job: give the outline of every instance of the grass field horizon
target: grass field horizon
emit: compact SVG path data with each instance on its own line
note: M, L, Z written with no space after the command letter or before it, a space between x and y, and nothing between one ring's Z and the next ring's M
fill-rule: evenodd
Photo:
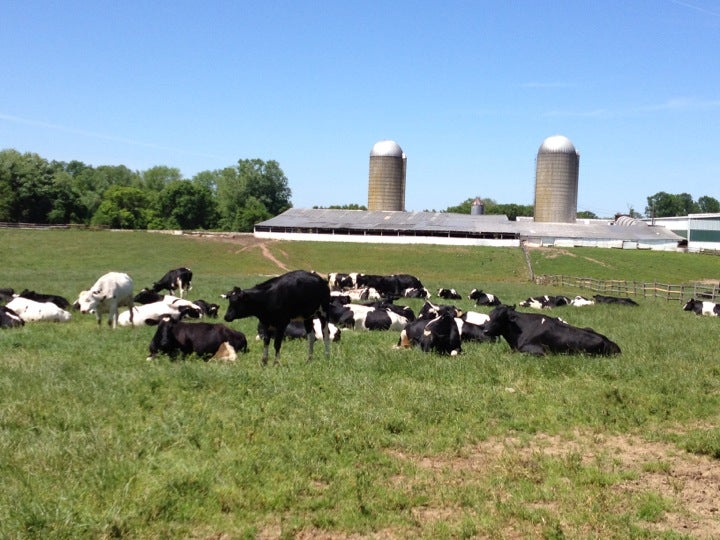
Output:
M345 331L329 357L305 362L306 344L294 340L283 345L281 367L261 368L255 318L228 323L248 336L250 351L231 364L145 359L153 328L97 328L94 317L75 314L67 324L28 324L22 329L0 331L0 447L0 537L7 538L556 538L708 538L720 535L715 495L720 487L718 409L720 402L720 369L715 352L718 320L682 312L680 303L640 298L638 308L600 305L551 311L576 326L590 326L617 342L624 352L616 357L550 356L540 359L510 352L505 342L465 345L457 359L394 349L397 333ZM416 274L432 292L441 286L454 287L465 296L474 286L497 294L508 304L534 294L583 294L588 291L541 287L529 281L525 257L520 249L217 240L137 232L0 230L4 253L0 287L28 288L72 299L110 269L130 273L138 291L175 266L190 266L195 274L190 298L204 298L225 305L217 296L235 285L247 287L286 269ZM691 254L581 248L531 250L534 273L673 283L718 280L720 258ZM487 312L464 298L458 306ZM422 300L398 300L418 310Z

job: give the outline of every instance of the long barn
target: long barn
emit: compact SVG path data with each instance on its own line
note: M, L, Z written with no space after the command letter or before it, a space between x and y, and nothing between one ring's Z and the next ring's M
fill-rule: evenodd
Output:
M291 240L371 243L464 245L517 247L522 242L532 245L568 247L598 247L632 249L677 250L685 239L666 228L655 226L624 216L615 220L579 219L574 223L540 223L528 218L512 221L502 215L476 215L433 212L378 211L292 208L279 215L255 225L253 234L259 238Z

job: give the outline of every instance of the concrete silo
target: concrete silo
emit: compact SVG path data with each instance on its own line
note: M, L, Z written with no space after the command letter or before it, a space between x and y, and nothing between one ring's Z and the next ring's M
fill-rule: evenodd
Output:
M555 135L544 140L537 153L534 213L534 221L541 222L573 223L576 222L579 166L579 155L571 141L562 135Z
M370 153L368 200L368 210L405 211L406 158L401 148L396 142L389 140L384 140L376 143Z

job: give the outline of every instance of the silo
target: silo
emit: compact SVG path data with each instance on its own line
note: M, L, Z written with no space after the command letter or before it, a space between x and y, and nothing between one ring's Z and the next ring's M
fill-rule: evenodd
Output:
M370 153L368 200L368 210L405 211L406 157L399 145L395 142L390 140L384 140L376 143Z
M536 165L535 199L534 210L534 221L541 222L575 223L576 222L579 166L579 155L571 141L562 135L556 135L546 138L538 150Z
M477 197L472 201L471 206L471 215L483 215L485 206L484 202L481 198Z

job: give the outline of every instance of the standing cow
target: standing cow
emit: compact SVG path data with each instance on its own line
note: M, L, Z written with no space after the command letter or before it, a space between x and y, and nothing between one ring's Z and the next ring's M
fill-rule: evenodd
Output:
M113 329L117 327L119 306L128 306L131 310L130 323L133 323L132 313L133 301L133 281L127 273L109 272L98 279L90 289L80 293L74 306L84 313L95 313L98 324L100 324L103 312L108 310L108 323Z
M313 328L313 320L316 316L320 321L326 356L330 354L330 341L327 322L330 300L330 289L327 281L316 274L300 270L295 270L271 279L244 290L236 287L226 295L229 303L224 319L228 322L241 318L255 316L267 331L263 339L264 346L262 360L263 365L267 365L271 335L274 335L275 364L279 363L280 351L286 328L291 320L303 320L308 339L308 359L312 359L314 344L316 337Z
M155 293L165 289L172 294L177 290L180 297L183 298L188 291L192 289L192 281L193 273L189 268L183 267L170 270L158 281L153 283L152 289Z

